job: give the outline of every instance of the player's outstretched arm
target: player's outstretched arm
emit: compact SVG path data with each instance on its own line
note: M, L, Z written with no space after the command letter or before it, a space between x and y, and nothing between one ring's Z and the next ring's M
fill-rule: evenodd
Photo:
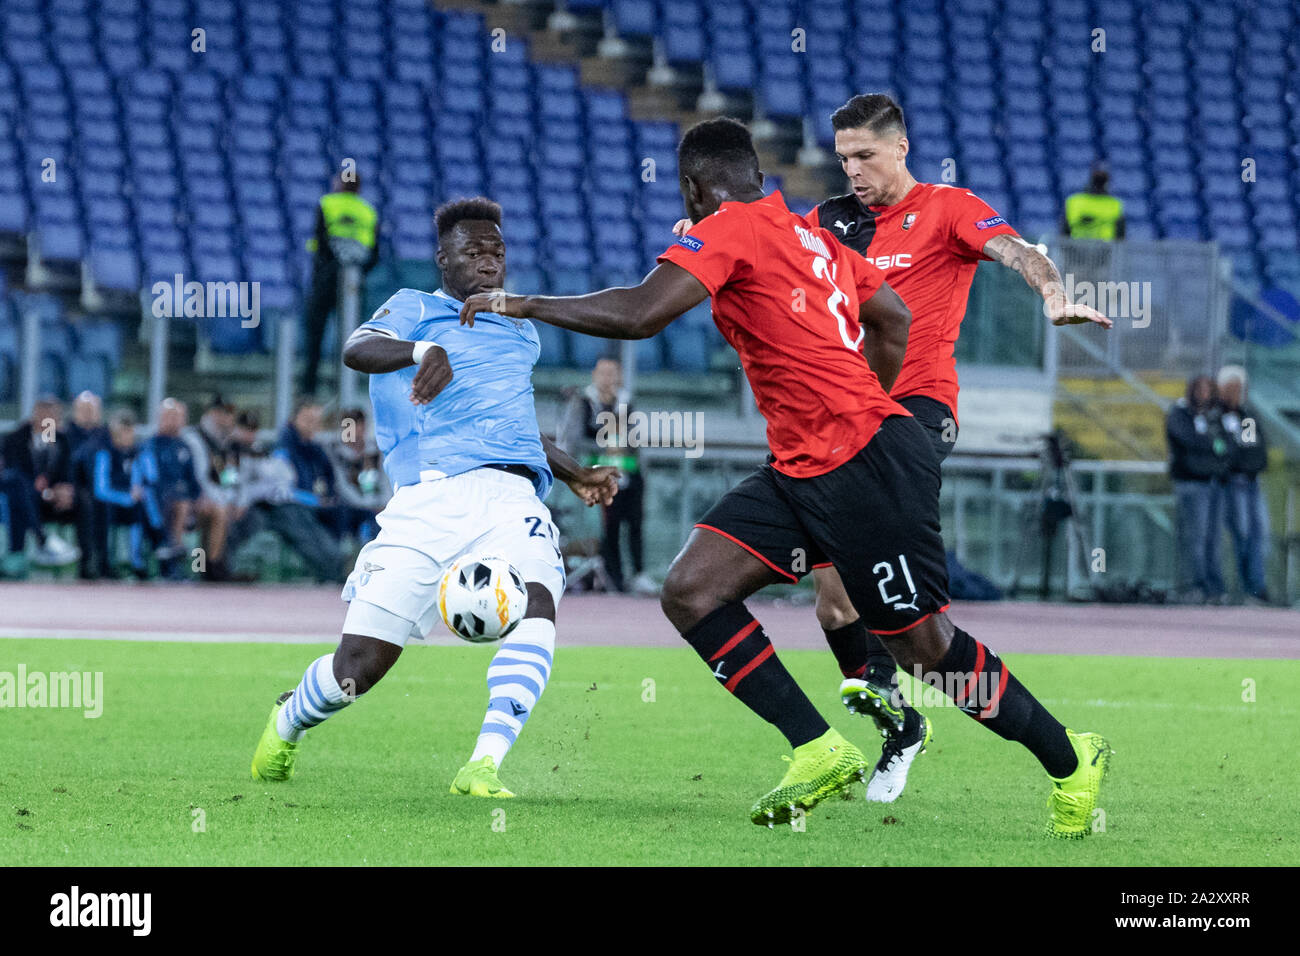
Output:
M1094 323L1108 329L1113 326L1113 321L1089 306L1069 303L1059 271L1051 259L1020 237L1002 234L993 237L983 247L984 254L1019 273L1025 280L1044 300L1044 314L1056 325Z
M489 312L513 318L527 318L593 336L614 339L642 339L655 335L675 319L709 297L707 288L682 267L667 262L659 264L638 286L607 289L580 296L513 295L498 291L473 294L465 301L460 314L461 323L472 326L475 314Z
M891 389L901 369L909 335L911 313L903 301L887 283L883 283L871 297L859 306L859 322L864 332L862 351L886 392Z
M575 494L589 506L597 504L606 505L611 503L618 489L619 469L610 466L586 467L581 465L546 436L540 435L548 463L555 477L567 484Z

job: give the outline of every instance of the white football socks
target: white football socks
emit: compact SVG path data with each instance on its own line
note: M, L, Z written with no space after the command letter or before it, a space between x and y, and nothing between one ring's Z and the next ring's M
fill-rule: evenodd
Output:
M333 653L318 658L308 666L300 683L277 716L277 731L283 740L293 742L300 740L306 729L315 726L345 707L352 701L340 687L335 678L332 669Z
M471 762L476 761L487 755L492 756L498 768L513 745L544 690L551 671L556 633L554 622L541 618L525 618L505 640L494 656L487 673L489 704Z

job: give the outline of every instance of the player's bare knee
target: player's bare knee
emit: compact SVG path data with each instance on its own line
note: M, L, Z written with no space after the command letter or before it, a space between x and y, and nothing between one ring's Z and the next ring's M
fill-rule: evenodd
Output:
M662 589L660 597L663 613L680 632L684 633L723 603L714 593L705 574L697 573L684 563L678 562L670 568Z
M375 638L356 635L345 635L334 655L333 670L335 679L343 690L353 696L360 696L373 687L387 672L400 654L401 648Z
M556 608L554 598L549 588L539 582L529 581L526 586L528 601L525 619L539 618L555 622L556 618Z

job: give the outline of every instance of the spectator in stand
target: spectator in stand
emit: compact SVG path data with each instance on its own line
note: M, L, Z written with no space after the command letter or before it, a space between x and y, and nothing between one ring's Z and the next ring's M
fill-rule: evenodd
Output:
M102 567L103 560L94 552L102 537L96 530L96 510L93 487L93 466L95 454L110 442L108 430L103 423L102 401L98 395L84 390L74 399L72 421L66 429L70 458L70 479L74 489L78 546L81 553L79 564L79 577L88 580L98 577L97 569Z
M378 533L377 516L393 493L383 470L378 446L368 436L366 412L362 408L346 409L340 415L340 440L325 447L335 471L335 484L340 500L337 529L343 534L356 537L358 545L364 545Z
M292 418L284 427L272 456L292 467L293 479L289 500L277 505L269 512L270 526L289 542L311 566L319 582L344 581L343 554L334 530L337 524L337 498L333 468L324 448L314 440L322 428L323 412L320 403L305 398L297 404Z
M237 547L240 539L235 534L242 511L238 505L239 447L233 437L236 421L235 408L218 396L213 397L196 426L186 427L180 435L190 450L200 493L198 509L207 558L203 580L221 582L231 580L227 555Z
M1190 379L1186 395L1171 408L1166 421L1166 432L1170 456L1170 476L1174 487L1178 571L1177 578L1178 597L1184 603L1221 602L1223 589L1221 570L1218 565L1218 521L1215 513L1216 487L1229 473L1228 445L1220 418L1214 380L1203 375Z
M79 556L79 548L46 531L46 522L72 523L75 519L75 491L71 481L70 445L61 427L62 405L56 398L48 397L35 402L29 419L20 424L0 442L0 492L7 500L9 515L10 554L8 574L19 577L26 575L25 549L28 533L35 538L38 547L31 561L39 566L62 566L75 562Z
M1267 502L1258 476L1267 468L1267 445L1259 418L1246 404L1248 375L1242 366L1230 365L1221 369L1217 377L1219 415L1228 444L1228 473L1219 485L1216 512L1225 518L1233 545L1239 582L1249 603L1269 603L1265 571L1269 539L1269 522ZM1217 523L1211 537L1218 544Z
M1123 201L1109 193L1109 174L1105 167L1099 164L1093 166L1087 188L1067 197L1062 220L1062 232L1072 238L1108 241L1123 240L1127 231Z
M116 578L117 574L112 566L109 535L112 527L128 527L130 540L130 562L133 573L142 580L148 577L148 553L162 546L166 537L162 523L144 504L144 492L137 466L140 449L136 435L136 421L129 411L116 411L109 418L110 442L94 451L92 470L94 499L97 512L93 528L98 538L93 553L94 577Z
M644 480L640 471L638 449L629 445L619 426L632 414L628 394L622 387L622 366L620 361L610 356L597 360L592 372L592 384L572 400L565 417L579 422L581 453L574 455L587 466L609 465L620 469L619 490L612 503L603 507L604 524L601 553L604 569L612 586L620 592L628 590L623 564L622 531L626 527L628 549L633 577L630 586L639 593L652 594L658 592L654 582L644 572L643 528L644 505Z
M152 523L166 528L166 543L155 552L164 576L171 579L184 577L183 565L179 560L184 553L184 533L195 513L200 494L192 453L180 436L187 420L187 406L173 398L167 398L160 404L156 432L142 444L135 464L137 479L143 490L143 503Z
M374 207L359 195L361 178L354 168L333 177L331 192L321 197L317 210L314 237L306 243L308 250L314 254L310 287L304 311L306 332L305 346L306 360L302 385L303 395L311 396L316 390L326 322L338 303L342 265L350 263L359 265L363 273L369 272L378 261L378 214ZM333 357L341 363L340 353L334 353Z
M231 435L232 448L238 457L238 473L236 485L236 507L237 521L231 533L231 538L242 543L263 530L274 530L270 515L282 504L290 500L296 476L291 465L279 458L272 458L270 451L259 442L260 419L255 411L247 410L237 413Z
M65 428L71 458L75 458L86 442L108 442L108 431L103 422L102 402L100 397L91 391L83 391L74 398L72 408L72 420Z

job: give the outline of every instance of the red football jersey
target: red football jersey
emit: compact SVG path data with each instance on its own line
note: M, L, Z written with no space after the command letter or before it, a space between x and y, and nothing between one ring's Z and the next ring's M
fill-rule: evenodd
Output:
M1017 234L1004 218L968 189L940 184L918 183L896 205L863 207L853 194L823 202L805 217L807 224L826 227L839 241L857 251L883 271L890 286L898 293L913 314L903 366L890 394L895 399L922 394L947 404L956 417L958 388L954 350L978 261L990 258L981 251L992 236Z
M726 202L658 258L687 270L709 290L716 326L738 353L766 424L774 468L795 478L823 475L853 457L870 441L886 416L910 414L889 398L860 350L864 335L858 320L859 303L871 297L884 282L883 274L857 254L832 241L824 228L809 228L776 192L754 203Z

